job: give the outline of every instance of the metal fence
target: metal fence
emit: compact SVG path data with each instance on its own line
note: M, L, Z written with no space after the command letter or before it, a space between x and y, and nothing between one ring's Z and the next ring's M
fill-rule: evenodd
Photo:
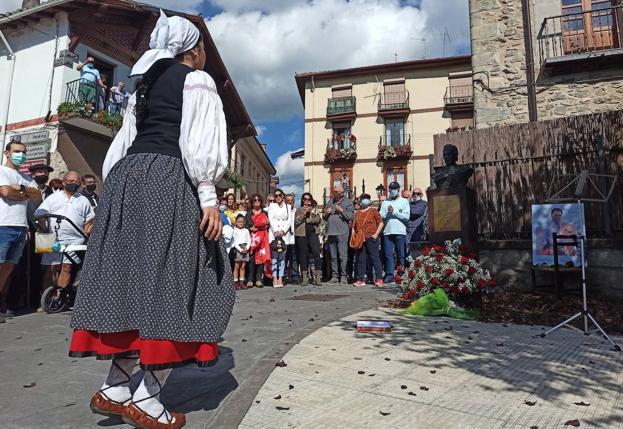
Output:
M604 113L569 117L547 121L449 133L435 136L434 166L443 166L442 152L444 144L454 144L459 150L459 164L466 164L474 168L475 172L468 185L476 191L478 233L481 238L494 239L529 238L531 233L531 205L545 202L548 188L556 176L564 174L576 174L583 170L598 174L618 175L616 187L609 204L586 203L586 226L592 237L623 237L623 110Z

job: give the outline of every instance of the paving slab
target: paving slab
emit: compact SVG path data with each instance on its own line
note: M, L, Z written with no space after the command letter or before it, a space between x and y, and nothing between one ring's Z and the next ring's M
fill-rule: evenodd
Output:
M582 428L623 429L623 353L613 351L608 343L597 335L588 336L565 328L544 338L539 338L545 327L472 322L445 318L431 318L402 315L399 310L375 309L345 317L315 331L290 350L284 357L287 367L276 367L258 393L240 428L393 428L402 427L448 429L467 428L565 428L564 422L578 419ZM356 320L389 320L393 325L392 333L358 333L354 328ZM575 405L581 402L591 404L587 406Z

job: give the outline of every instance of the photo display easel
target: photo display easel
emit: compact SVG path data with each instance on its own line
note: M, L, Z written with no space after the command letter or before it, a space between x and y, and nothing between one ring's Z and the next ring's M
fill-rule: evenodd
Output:
M546 202L551 203L569 202L573 201L577 203L580 209L581 221L581 233L577 236L581 249L582 296L583 305L580 311L549 330L541 334L542 338L565 325L577 330L570 323L576 319L582 317L584 322L584 334L589 335L593 332L599 331L603 336L613 347L615 351L621 351L621 347L604 331L587 308L586 255L586 239L587 239L583 205L584 202L607 203L614 190L617 176L611 175L589 174L588 170L582 170L578 176L559 175L553 179L548 190L548 197ZM560 180L565 180L569 182L559 190L554 192L555 183ZM596 328L589 331L589 319ZM598 182L602 182L600 187Z

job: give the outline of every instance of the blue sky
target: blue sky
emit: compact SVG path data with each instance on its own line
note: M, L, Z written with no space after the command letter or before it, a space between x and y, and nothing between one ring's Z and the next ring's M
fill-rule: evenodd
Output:
M260 135L258 139L267 144L268 154L277 168L284 190L300 193L303 181L303 160L291 161L288 156L289 152L304 147L303 108L294 80L294 73L352 67L393 62L396 53L399 61L442 56L445 47L445 56L469 53L468 0L139 0L144 2L176 10L199 14L205 17L209 30ZM0 0L0 12L20 8L22 0ZM447 31L448 38L441 35Z

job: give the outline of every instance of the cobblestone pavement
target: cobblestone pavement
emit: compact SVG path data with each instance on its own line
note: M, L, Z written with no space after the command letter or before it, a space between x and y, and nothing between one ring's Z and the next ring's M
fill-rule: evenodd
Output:
M377 307L379 300L391 298L396 292L392 289L355 288L351 286L329 286L315 287L287 286L282 289L264 288L239 292L229 326L220 345L221 357L216 366L203 369L190 365L173 371L162 394L162 401L173 410L187 413L187 428L236 428L244 416L257 392L271 372L275 364L289 349L303 338L330 322L362 310ZM0 429L43 428L83 428L103 426L128 427L119 421L91 414L88 405L89 398L101 385L107 373L109 364L91 359L71 359L67 357L70 312L56 315L34 314L15 317L0 325ZM132 378L135 387L140 380L140 373Z
M610 345L596 335L587 336L567 329L559 330L542 339L539 335L544 327L469 322L444 318L429 318L400 315L397 310L370 310L333 322L311 334L290 350L283 359L288 366L275 368L255 399L240 427L246 429L277 428L415 428L419 429L468 428L573 428L566 422L577 420L581 428L623 429L623 353L611 351ZM394 327L392 333L356 333L353 323L359 319L378 319L391 321Z

